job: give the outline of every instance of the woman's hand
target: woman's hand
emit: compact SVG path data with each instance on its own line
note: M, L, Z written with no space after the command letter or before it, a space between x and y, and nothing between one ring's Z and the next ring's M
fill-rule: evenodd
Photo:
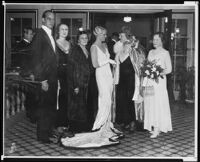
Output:
M163 76L167 74L165 73L164 71L160 73L160 76Z
M111 59L109 59L109 63L113 65L116 65L116 61L115 61Z
M75 88L74 91L75 94L78 94L79 92L79 88Z

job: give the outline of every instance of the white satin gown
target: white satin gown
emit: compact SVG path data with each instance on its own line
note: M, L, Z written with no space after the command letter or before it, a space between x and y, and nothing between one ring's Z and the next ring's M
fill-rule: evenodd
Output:
M164 78L159 78L159 84L154 81L150 79L144 78L143 85L144 86L149 86L153 85L154 89L154 96L150 96L144 97L144 129L146 129L150 131L152 130L152 126L156 127L162 132L167 133L168 131L172 131L171 113L170 108L169 99L167 89L167 84L166 75L164 75ZM148 60L153 61L151 60L156 60L158 65L160 65L167 73L171 72L171 61L170 56L168 51L164 50L160 51L159 53L155 50L151 50L148 56Z
M75 136L70 138L68 137L60 139L63 146L70 147L86 148L93 147L99 147L109 145L118 144L119 142L118 140L114 141L111 141L110 138L117 137L117 133L121 133L116 129L115 129L112 122L111 121L111 100L113 88L113 79L110 64L105 62L108 62L110 55L107 49L105 54L98 46L94 45L97 50L97 61L100 66L101 67L96 68L96 79L98 87L99 96L98 97L98 110L97 114L92 130L93 132L81 133L75 134Z

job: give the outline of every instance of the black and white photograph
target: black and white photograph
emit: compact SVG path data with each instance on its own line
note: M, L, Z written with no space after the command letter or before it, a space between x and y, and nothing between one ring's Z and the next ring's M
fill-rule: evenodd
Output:
M185 1L181 4L105 3L67 3L62 2L48 3L14 3L2 1L2 5L4 9L3 55L3 83L2 138L3 151L0 159L36 158L51 159L51 158L68 159L141 159L145 160L154 159L197 161L198 135L198 34L199 1Z

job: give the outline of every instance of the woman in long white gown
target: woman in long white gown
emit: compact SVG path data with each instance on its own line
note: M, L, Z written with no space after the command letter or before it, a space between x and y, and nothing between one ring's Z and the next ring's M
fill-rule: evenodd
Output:
M164 37L164 33L155 33L153 39L153 45L156 49L151 50L148 55L148 60L151 61L156 60L157 64L161 66L164 70L161 75L162 75L164 79L160 78L158 83L150 79L144 78L143 85L144 86L153 86L154 88L154 95L152 96L144 96L144 112L145 110L144 119L144 129L145 129L149 130L151 134L152 133L150 137L152 138L156 138L159 134L161 132L167 133L168 131L172 131L171 115L169 101L167 89L166 79L166 75L172 72L172 68L170 56L168 51L163 48ZM152 127L154 128L152 132Z
M118 139L122 134L121 132L114 128L113 124L111 121L111 102L113 86L113 79L110 64L116 64L115 61L111 60L110 57L106 44L104 43L106 36L106 29L100 26L97 26L94 31L95 37L96 35L96 40L92 46L91 49L91 54L93 66L96 68L96 79L98 87L98 94L99 92L98 101L98 110L97 115L95 121L93 125L92 132L75 134L75 136L70 138L69 137L63 138L61 140L62 145L69 147L83 148L94 147L101 147L101 146L117 144L119 143Z

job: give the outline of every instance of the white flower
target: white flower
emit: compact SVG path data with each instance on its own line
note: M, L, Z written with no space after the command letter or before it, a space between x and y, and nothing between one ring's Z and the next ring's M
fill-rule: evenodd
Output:
M147 70L144 72L148 75L150 75L149 71Z
M152 69L153 72L157 70L156 69L154 66Z
M151 67L151 65L147 65L147 67Z
M155 77L153 76L155 75L151 74L151 78Z

